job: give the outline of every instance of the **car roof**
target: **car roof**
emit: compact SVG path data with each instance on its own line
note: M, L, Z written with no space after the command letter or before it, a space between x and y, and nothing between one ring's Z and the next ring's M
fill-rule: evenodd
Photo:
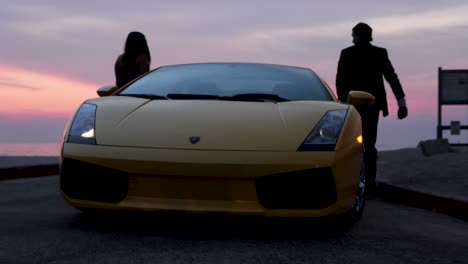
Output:
M315 73L312 69L304 67L290 65L280 64L269 63L249 62L198 62L196 63L186 63L167 65L163 65L153 70L155 70L166 67L181 66L199 65L216 64L222 64L227 65L231 64L246 65L275 66L293 68L308 70L309 70Z

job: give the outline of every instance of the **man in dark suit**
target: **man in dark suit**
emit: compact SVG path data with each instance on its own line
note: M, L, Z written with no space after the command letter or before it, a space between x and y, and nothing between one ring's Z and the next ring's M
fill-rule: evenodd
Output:
M366 187L369 193L375 193L376 187L376 170L377 152L375 145L377 138L377 131L379 115L381 110L384 117L388 116L388 108L383 77L388 82L398 103L398 119L406 118L408 113L403 89L391 63L386 49L372 45L372 28L368 25L364 23L358 23L352 30L352 34L354 46L349 47L341 51L336 78L336 86L338 97L341 102L346 102L349 91L354 90L369 92L375 97L375 102L372 106L357 108L362 118L362 130L365 152L364 156L366 168Z

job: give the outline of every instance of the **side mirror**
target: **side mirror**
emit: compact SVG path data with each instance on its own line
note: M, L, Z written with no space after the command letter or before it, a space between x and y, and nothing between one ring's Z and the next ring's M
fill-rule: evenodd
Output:
M102 87L97 90L97 94L101 97L106 96L108 96L114 93L118 88L117 86L113 85L107 85Z
M347 103L352 105L356 107L360 106L364 106L373 104L375 101L375 97L371 94L366 92L360 91L350 91L348 95Z

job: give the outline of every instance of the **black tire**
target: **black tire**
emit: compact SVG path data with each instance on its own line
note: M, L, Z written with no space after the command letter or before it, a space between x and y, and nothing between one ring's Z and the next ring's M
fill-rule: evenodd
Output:
M352 223L356 222L361 218L365 208L366 200L366 182L365 167L364 152L364 148L363 148L361 160L360 180L359 185L359 192L357 197L355 203L351 209L343 215L343 220L348 223Z

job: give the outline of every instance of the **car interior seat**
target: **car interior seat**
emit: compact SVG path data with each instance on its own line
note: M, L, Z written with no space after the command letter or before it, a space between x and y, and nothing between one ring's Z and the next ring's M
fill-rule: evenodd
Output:
M203 82L199 81L201 82L193 82L187 83L183 86L185 86L181 91L181 93L193 94L214 95L220 95L222 94L222 90L218 88L217 87L215 83L211 82Z
M291 99L299 99L303 98L306 94L303 88L291 83L279 83L274 86L272 90L272 93L284 98Z

